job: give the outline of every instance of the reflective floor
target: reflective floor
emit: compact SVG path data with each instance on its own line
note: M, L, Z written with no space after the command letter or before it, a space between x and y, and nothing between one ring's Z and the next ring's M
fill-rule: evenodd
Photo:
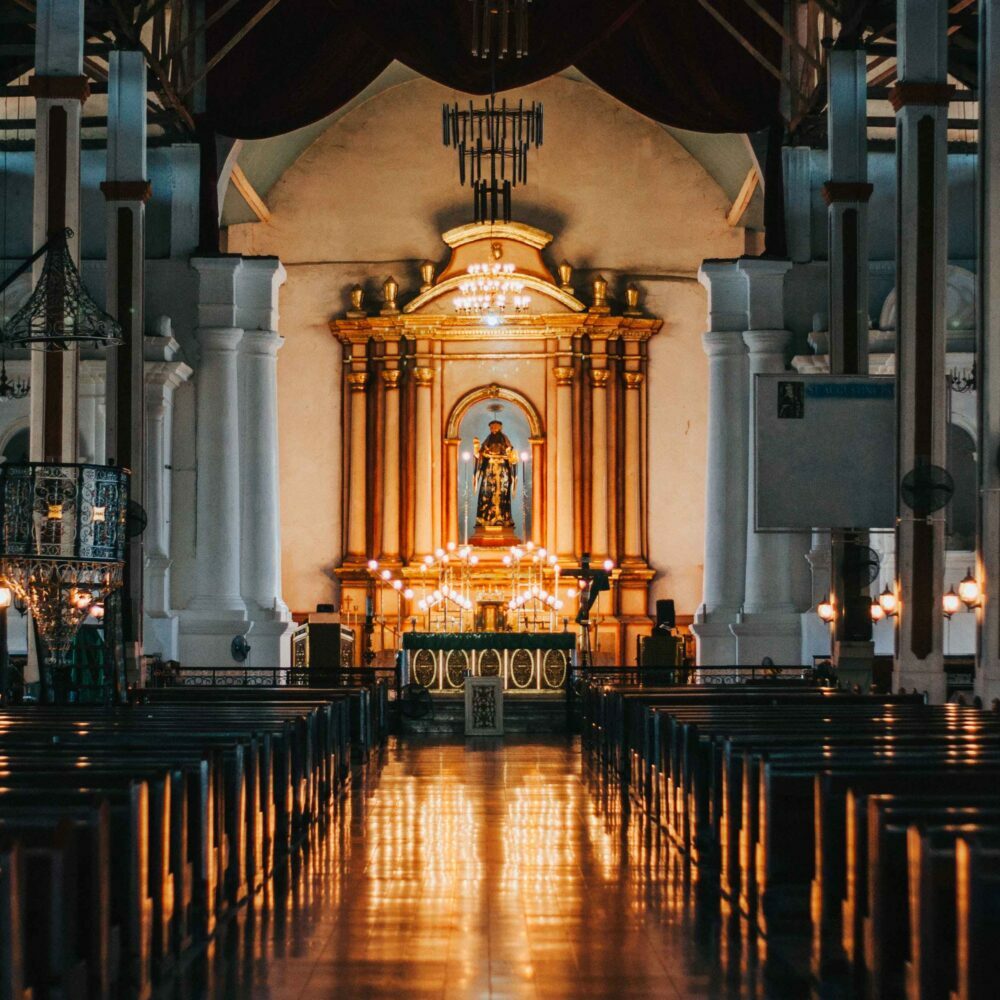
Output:
M762 959L742 943L739 923L721 918L718 897L699 887L669 844L624 808L618 790L589 769L574 741L504 740L392 743L359 781L327 832L315 837L296 869L232 923L213 953L195 965L180 994L270 998L380 998L793 997L803 992L793 979L764 982Z

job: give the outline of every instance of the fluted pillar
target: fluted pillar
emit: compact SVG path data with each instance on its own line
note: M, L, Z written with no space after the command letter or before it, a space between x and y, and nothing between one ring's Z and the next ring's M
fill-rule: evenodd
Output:
M897 240L899 251L896 264L897 324L896 368L898 441L897 472L901 478L919 467L946 464L945 306L948 228L947 108L953 88L948 84L947 35L947 5L934 0L898 0L898 82L889 94L897 115ZM943 660L943 622L941 604L944 580L945 528L944 510L927 516L900 504L895 544L900 596L893 684L927 691L933 701L944 701L946 690Z
M642 494L640 421L641 413L641 387L644 376L639 372L625 372L624 377L625 388L624 477L624 563L642 564Z
M347 541L347 562L363 562L367 557L367 502L367 463L366 440L367 436L366 417L367 406L366 391L368 376L364 371L347 373L346 380L350 395L350 439L349 462L349 486L347 502L348 536Z
M382 538L381 555L383 559L394 560L399 559L400 510L399 411L400 403L399 383L401 372L397 369L386 369L381 372L384 385L384 426L383 453L384 465L382 507Z
M573 488L574 468L572 383L574 371L569 366L553 368L556 384L556 415L555 444L556 474L556 502L555 543L558 556L562 559L572 559L574 554L574 505Z
M195 596L189 604L189 610L208 613L214 616L233 614L242 617L246 609L240 590L240 494L238 396L237 350L244 331L234 327L200 327L196 333L201 355L197 376L197 408L198 434L196 447L198 471L196 503L196 562L197 582Z
M595 561L605 559L609 553L608 513L607 509L608 495L608 445L607 422L607 390L610 373L606 368L591 369L592 405L592 454L591 463L592 479L590 555Z
M708 361L708 414L703 599L691 628L697 639L697 660L700 665L731 665L737 662L736 640L729 626L736 622L744 598L747 535L749 382L747 372L747 350L741 334L746 327L746 279L735 260L704 261L698 279L708 292L708 330L702 337Z
M433 463L432 444L433 439L432 416L432 390L434 371L428 367L419 367L413 370L416 386L416 455L414 533L414 558L419 559L433 551Z
M272 613L287 618L287 608L282 598L280 527L277 391L277 354L284 341L274 330L246 330L241 342L242 389L244 424L241 443L242 447L243 505L242 592L250 609Z

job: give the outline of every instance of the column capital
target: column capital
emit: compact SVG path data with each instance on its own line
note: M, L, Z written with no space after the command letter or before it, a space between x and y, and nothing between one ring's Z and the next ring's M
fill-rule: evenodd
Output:
M146 203L150 200L152 193L151 183L147 180L124 181L120 180L107 180L100 183L100 188L107 202L117 201Z
M705 259L699 267L698 280L708 293L708 325L713 330L741 330L746 328L746 275L738 268L738 259Z
M948 107L956 87L946 83L913 81L909 82L900 80L889 90L888 98L893 108L897 113L903 108L910 105Z
M241 341L241 348L245 353L262 356L276 356L277 352L283 345L284 339L274 331L268 330L246 330Z
M36 99L65 100L78 100L82 105L90 97L90 86L89 79L85 76L74 76L37 74L29 78L28 83L29 94Z
M368 377L368 373L364 372L351 372L346 375L346 380L348 384L353 392L364 392L367 384Z
M637 372L625 372L623 376L626 388L630 390L639 389L643 383L644 379L643 373Z
M553 374L556 380L557 386L567 386L572 384L574 372L573 368L568 366L558 366L553 369Z
M401 373L399 369L382 369L381 376L387 390L393 390L398 389Z
M203 353L210 352L220 352L235 351L245 331L237 327L199 327L196 331L196 336Z
M740 270L746 277L746 330L768 330L782 327L784 323L784 310L783 291L785 275L792 266L791 261L769 258L741 258L738 265Z
M590 373L591 386L596 389L606 389L610 376L610 371L604 367L597 369L592 369Z
M434 369L429 367L416 367L413 371L417 386L422 387L431 387L434 377Z
M791 334L788 330L780 329L771 329L769 330L752 330L744 332L743 338L750 354L755 356L768 355L783 355L785 349L791 338Z
M727 356L738 356L747 354L747 350L742 331L718 330L711 330L702 334L703 349L708 357Z

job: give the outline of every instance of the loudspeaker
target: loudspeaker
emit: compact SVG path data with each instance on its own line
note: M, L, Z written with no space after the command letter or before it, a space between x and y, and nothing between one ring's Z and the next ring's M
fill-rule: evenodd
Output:
M672 599L656 600L656 622L655 629L658 631L668 631L673 629L676 625L674 601Z

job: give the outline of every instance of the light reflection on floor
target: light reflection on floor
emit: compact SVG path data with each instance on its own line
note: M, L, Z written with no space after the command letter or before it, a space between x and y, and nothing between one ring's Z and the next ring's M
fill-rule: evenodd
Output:
M718 897L700 888L678 855L658 833L623 807L619 789L587 766L576 743L561 738L392 743L344 801L326 834L315 836L283 887L279 881L232 924L209 956L195 965L176 995L274 998L435 998L732 997L793 997L797 992L788 981L765 992L756 956L747 948L738 921L720 921Z

